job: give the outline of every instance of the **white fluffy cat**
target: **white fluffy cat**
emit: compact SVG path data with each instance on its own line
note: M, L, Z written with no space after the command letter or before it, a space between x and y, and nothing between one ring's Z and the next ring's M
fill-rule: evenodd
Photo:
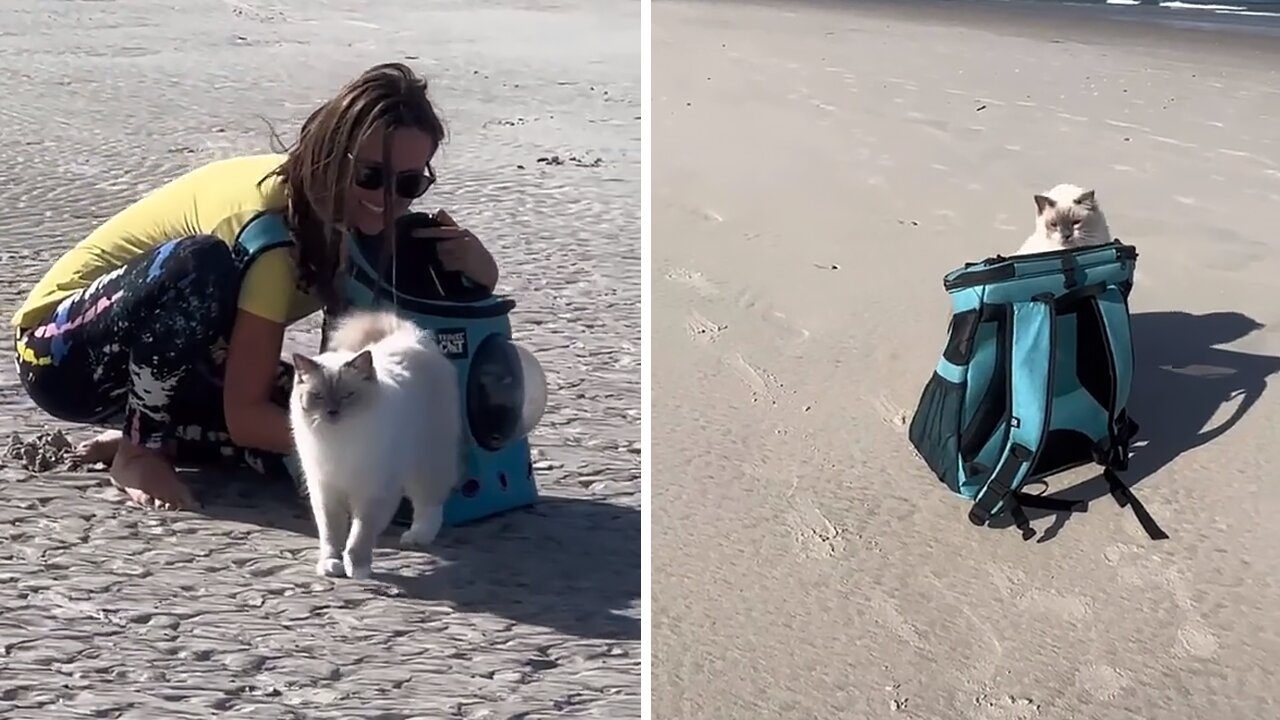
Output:
M318 574L363 579L369 577L375 539L386 529L403 496L413 505L413 524L401 537L401 544L420 548L434 540L442 523L443 504L460 477L462 424L457 372L426 332L391 313L352 312L337 324L329 351L314 357L294 354L296 377L290 404L290 421L319 536Z
M1037 210L1035 229L1015 254L1019 255L1075 248L1109 243L1113 240L1106 219L1096 199L1094 190L1086 190L1071 184L1060 184L1046 192L1034 196Z

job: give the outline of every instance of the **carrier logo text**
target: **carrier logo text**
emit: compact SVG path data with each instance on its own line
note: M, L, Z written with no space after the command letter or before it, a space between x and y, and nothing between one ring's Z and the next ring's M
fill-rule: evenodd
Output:
M435 336L441 351L446 357L453 359L462 359L468 357L469 353L466 330L462 328L449 328L436 331Z

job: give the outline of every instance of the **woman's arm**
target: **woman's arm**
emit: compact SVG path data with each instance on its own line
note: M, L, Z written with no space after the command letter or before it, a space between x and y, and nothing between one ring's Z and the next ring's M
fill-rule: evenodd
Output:
M275 387L285 329L284 325L242 310L237 315L229 344L224 391L224 411L231 440L238 446L285 454L292 453L293 445L287 411L270 401Z

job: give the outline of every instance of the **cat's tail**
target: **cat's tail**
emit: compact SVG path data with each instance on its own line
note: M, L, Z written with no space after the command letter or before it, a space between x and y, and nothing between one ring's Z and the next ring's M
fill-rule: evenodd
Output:
M380 341L393 335L402 333L418 337L423 333L417 325L389 311L352 311L337 319L329 339L329 349L359 352Z

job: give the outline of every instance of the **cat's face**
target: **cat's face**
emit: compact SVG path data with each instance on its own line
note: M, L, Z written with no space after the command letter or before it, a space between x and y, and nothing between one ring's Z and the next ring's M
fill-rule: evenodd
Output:
M1105 220L1096 201L1094 190L1086 190L1077 197L1057 200L1045 195L1036 195L1037 219L1048 239L1063 247L1077 247L1111 242Z
M336 424L358 412L372 403L377 390L376 376L370 352L366 350L345 363L336 367L330 367L300 354L293 355L296 374L293 392L297 401L312 428L321 424Z

